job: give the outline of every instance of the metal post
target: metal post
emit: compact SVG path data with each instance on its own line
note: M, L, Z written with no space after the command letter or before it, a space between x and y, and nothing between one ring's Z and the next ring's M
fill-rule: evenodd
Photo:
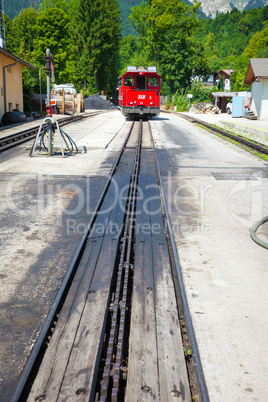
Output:
M50 86L50 76L52 69L52 62L53 56L49 49L46 49L45 68L46 68L47 78L47 113L50 118L51 114L51 105ZM52 125L49 118L48 127L48 156L52 156Z
M6 36L5 21L5 15L4 4L4 0L2 0L2 5L3 21L3 29L4 33L3 38L4 44L3 48L6 49Z
M41 70L45 68L46 67L43 67L39 69L39 75L40 91L40 112L42 116L42 85L41 74Z
M3 44L2 33L2 7L1 0L0 1L0 47L3 48Z

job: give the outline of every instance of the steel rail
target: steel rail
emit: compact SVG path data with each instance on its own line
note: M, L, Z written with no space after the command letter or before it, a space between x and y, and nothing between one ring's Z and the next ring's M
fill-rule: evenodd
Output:
M64 301L71 284L73 277L74 276L86 245L87 238L90 233L99 210L100 209L114 174L121 158L127 142L131 133L134 123L133 121L132 124L110 174L90 219L84 234L79 244L75 254L66 274L61 286L48 315L39 336L27 361L14 393L10 401L11 402L16 402L21 401L26 391L25 390L40 357L43 353L43 349L46 348L45 344L49 334Z
M172 249L174 259L178 278L182 301L187 322L192 349L195 363L197 376L199 384L202 400L202 402L209 402L209 398L206 384L203 371L201 360L196 339L193 325L189 307L186 292L184 286L182 274L175 240L173 232L164 190L163 183L161 176L160 168L158 160L157 155L155 144L150 124L149 126L156 162L159 179L159 183L161 191L164 209L165 213Z
M224 130L217 128L210 124L198 119L194 118L191 116L187 116L181 113L176 113L178 116L190 122L196 123L224 136L234 140L262 153L268 155L268 147L267 147L259 142L252 140L248 140L242 136L238 134L232 134Z
M223 130L201 120L195 118L178 112L176 112L161 110L161 112L174 114L192 123L195 123L217 133L218 133L226 137L234 140L262 153L268 155L268 147L259 142L252 140L248 140L244 137L238 134L232 134L224 130Z
M30 140L35 138L39 128L39 125L34 127L26 130L0 138L0 153L5 151ZM93 112L87 114L72 116L65 117L58 120L59 126L61 127L67 124L69 124L76 121L102 113L103 112ZM47 124L44 124L43 127L45 129L47 128Z
M138 176L140 163L142 132L142 121L140 121L139 134L135 157L134 165L132 171L128 195L127 209L124 221L124 227L123 234L121 238L121 248L118 266L114 268L117 270L117 275L115 295L112 314L111 327L109 334L109 338L104 370L102 378L101 393L100 402L106 402L108 394L111 396L111 402L117 402L120 390L120 372L123 359L124 338L126 323L127 303L127 299L129 291L129 284L131 264L131 247L134 235L136 199L136 195L138 183ZM112 379L111 390L109 386L109 376ZM113 352L116 346L116 353ZM113 365L113 371L110 370Z

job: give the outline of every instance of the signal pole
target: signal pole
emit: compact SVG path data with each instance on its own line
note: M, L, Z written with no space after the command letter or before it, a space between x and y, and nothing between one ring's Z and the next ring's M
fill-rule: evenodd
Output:
M5 27L5 21L4 4L4 0L0 0L0 47L6 49L6 44ZM3 27L2 24L2 19L3 21Z

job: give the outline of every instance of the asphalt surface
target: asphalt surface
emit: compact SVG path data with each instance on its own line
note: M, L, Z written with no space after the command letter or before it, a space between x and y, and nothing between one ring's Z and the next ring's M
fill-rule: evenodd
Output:
M37 155L29 158L29 143L15 148L1 155L0 164L0 207L1 213L0 258L0 315L1 319L0 332L0 401L8 401L13 393L23 367L48 314L81 239L86 229L87 224L100 196L126 135L130 121L125 124L125 120L119 113L114 117L106 115L94 118L89 118L63 128L76 142L81 144L84 151L74 156L63 158L59 156L49 157ZM87 137L91 138L91 149L87 149ZM102 136L101 145L99 140Z
M268 329L267 296L268 275L267 250L254 243L249 236L249 227L263 216L268 215L268 164L255 156L172 114L162 114L151 121L163 181L187 295L209 394L211 401L262 401L268 391L267 378L268 344L267 335ZM1 317L0 334L0 401L7 401L11 396L22 369L39 333L70 263L131 123L123 117L119 111L113 111L75 123L64 128L84 151L78 155L66 158L39 156L29 157L29 151L24 144L1 155L0 164L1 259L0 270L0 313ZM268 242L268 228L265 224L260 231L262 238Z
M267 375L268 345L267 332L268 328L267 295L268 276L267 249L262 248L252 241L249 232L251 225L264 216L268 215L268 163L224 140L173 115L163 114L153 122L154 133L164 186L187 295L209 394L210 401L261 401L268 390L266 379ZM268 223L260 229L259 235L268 243Z

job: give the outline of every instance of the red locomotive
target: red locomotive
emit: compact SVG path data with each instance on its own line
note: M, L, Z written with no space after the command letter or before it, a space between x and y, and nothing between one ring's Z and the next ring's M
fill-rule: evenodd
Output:
M160 77L156 72L156 66L150 66L146 69L142 67L128 66L127 73L122 76L122 80L119 89L119 106L121 107L123 115L133 117L131 118L140 117L152 117L158 115L160 112Z

